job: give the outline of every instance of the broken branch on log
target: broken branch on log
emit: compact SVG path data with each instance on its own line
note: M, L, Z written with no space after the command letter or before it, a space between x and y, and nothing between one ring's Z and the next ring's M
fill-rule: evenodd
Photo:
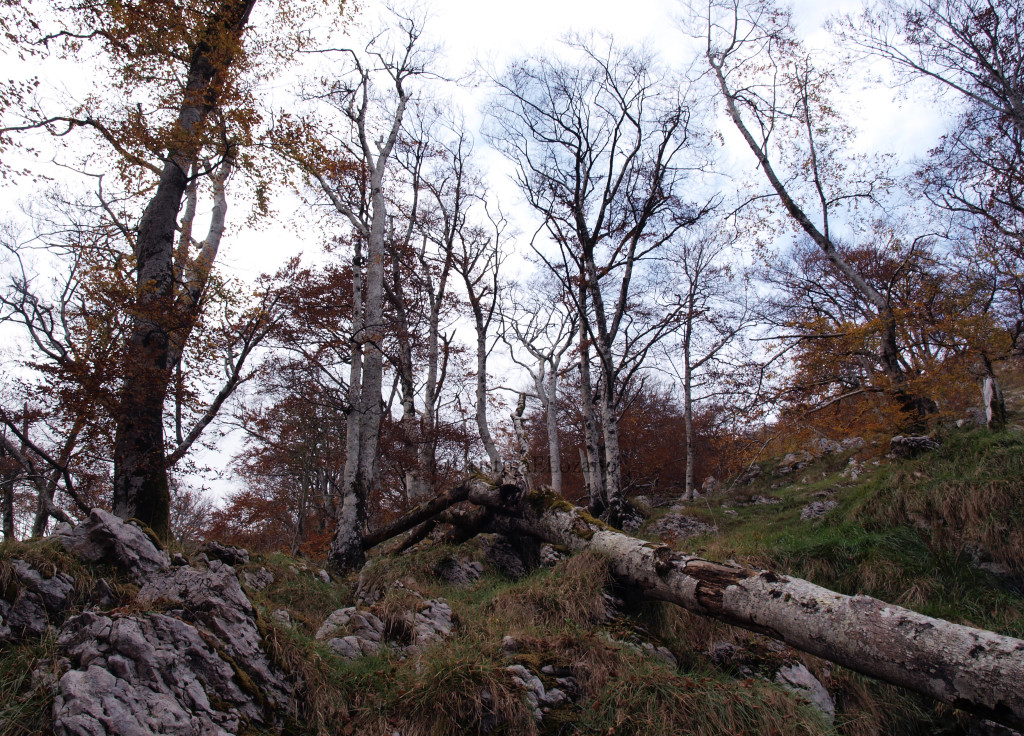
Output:
M463 490L438 497L447 501L466 493L463 498L484 507L476 521L487 531L526 535L576 551L589 548L608 557L613 577L651 599L671 602L692 612L773 637L793 647L861 673L906 688L1020 730L1024 722L1024 641L926 616L867 596L840 594L806 581L770 572L723 565L672 550L669 546L649 543L614 530L547 489L526 494L510 486L473 481ZM390 527L408 529L425 520L428 506L407 515Z

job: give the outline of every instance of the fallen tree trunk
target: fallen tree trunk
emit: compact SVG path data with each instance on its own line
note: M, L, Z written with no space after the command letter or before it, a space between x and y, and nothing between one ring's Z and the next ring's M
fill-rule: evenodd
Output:
M906 688L1017 729L1024 728L1024 641L930 617L870 597L843 595L803 580L769 572L723 565L674 551L669 546L649 543L614 530L550 491L514 492L509 485L494 487L473 481L465 496L490 508L487 525L489 531L528 535L575 551L588 548L607 555L616 580L637 589L648 598L673 603L693 612L778 639L793 647L861 673Z

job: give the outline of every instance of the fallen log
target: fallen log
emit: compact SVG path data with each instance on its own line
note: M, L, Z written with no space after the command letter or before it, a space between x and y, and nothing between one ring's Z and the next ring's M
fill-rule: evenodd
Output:
M613 529L548 490L512 493L508 485L496 487L476 481L468 493L476 503L485 503L490 512L487 523L488 531L527 535L576 551L588 548L607 555L615 578L651 599L671 602L689 611L775 638L793 647L858 672L903 687L1017 729L1024 728L1024 641L926 616L867 596L840 594L804 580L770 572L724 565L674 551L668 546L645 542Z

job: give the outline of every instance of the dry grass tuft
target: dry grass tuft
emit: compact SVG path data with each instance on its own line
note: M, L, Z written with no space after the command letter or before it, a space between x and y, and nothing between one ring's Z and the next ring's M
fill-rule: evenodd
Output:
M536 575L517 586L498 594L488 607L488 612L511 627L528 630L562 627L568 624L578 627L589 627L607 620L608 606L603 594L612 582L607 559L592 551L586 550L561 562L547 574Z

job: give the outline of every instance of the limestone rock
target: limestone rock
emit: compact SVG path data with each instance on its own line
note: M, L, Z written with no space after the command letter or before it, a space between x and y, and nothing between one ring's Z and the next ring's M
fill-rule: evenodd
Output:
M547 567L553 567L568 556L564 551L560 550L554 546L549 544L542 544L540 548L540 556L541 564Z
M669 514L648 527L648 531L662 537L670 537L676 539L684 539L689 537L707 534L718 534L718 527L690 516L679 514Z
M532 540L528 542L523 539L512 540L506 536L494 534L485 540L485 553L487 561L501 572L514 580L518 580L530 572L539 562L540 553L539 548Z
M814 456L806 450L802 450L795 453L790 453L784 456L776 471L776 475L785 475L801 469L805 467L814 460Z
M12 635L20 637L39 637L46 633L50 623L46 609L40 596L33 592L23 588L16 597L6 617L5 625Z
M0 644L8 640L12 636L12 632L8 623L8 618L11 608L11 604L7 601L1 598L0 599Z
M215 541L208 541L202 547L200 551L210 559L215 559L232 566L248 564L250 559L248 551L242 548L221 544Z
M479 562L452 557L447 557L434 566L434 572L442 579L449 584L461 587L469 586L478 579L483 572L483 565Z
M271 663L261 646L261 636L256 621L256 613L240 585L232 567L217 560L211 560L209 568L205 570L189 567L173 568L150 577L139 593L139 601L181 605L181 616L211 634L229 657L244 669L267 701L283 705L288 698L289 688L283 677Z
M512 677L513 683L525 691L525 697L537 721L541 721L545 711L569 701L569 697L563 690L554 687L547 690L538 676L522 665L512 665L505 669Z
M144 582L150 574L170 567L170 560L166 552L159 550L147 533L133 524L124 522L112 514L101 509L93 509L88 519L73 528L68 525L60 525L55 532L55 536L63 546L89 562L114 565L137 582Z
M837 502L833 500L813 501L801 510L801 520L805 521L819 519L823 518L827 513L838 506Z
M74 578L64 573L57 573L51 577L45 577L23 560L16 559L11 561L11 565L20 584L26 589L37 595L49 614L59 614L67 608L74 590Z
M53 707L54 731L59 736L102 734L106 736L139 736L150 733L215 736L236 733L243 718L263 724L263 711L254 695L241 689L234 670L200 634L196 628L176 618L158 613L114 619L94 613L85 613L68 620L57 642L70 659L71 669L60 678ZM217 707L212 705L210 696L215 696Z
M737 484L750 484L762 474L762 468L756 464L752 464L746 471L737 478Z
M315 635L316 640L325 641L330 649L347 660L376 653L382 645L385 627L380 618L368 611L360 611L353 607L339 609L330 614Z
M775 680L785 688L794 692L807 700L825 716L829 723L833 723L835 716L835 704L829 693L817 678L801 663L785 665L776 672Z
M414 623L415 638L413 644L420 646L438 641L450 636L454 627L451 607L442 599L434 599L427 602L427 606L415 614Z
M890 441L890 454L894 457L900 459L904 459L913 457L923 452L938 449L939 443L933 438L926 436L910 436L896 435Z
M265 568L261 567L258 571L252 572L247 570L242 572L242 580L246 586L254 590L262 590L274 582L274 575Z

